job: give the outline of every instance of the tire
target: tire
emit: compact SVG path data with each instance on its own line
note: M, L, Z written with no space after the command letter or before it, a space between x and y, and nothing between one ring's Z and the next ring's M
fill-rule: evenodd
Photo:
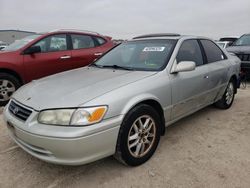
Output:
M21 86L20 82L17 78L10 74L6 73L0 73L0 106L3 106L7 104L12 94Z
M215 106L221 109L227 109L231 107L233 103L235 94L236 86L236 85L233 79L231 79L228 84L224 94L223 96L220 100L215 103Z
M131 166L137 166L142 164L151 158L155 151L158 145L160 138L160 117L156 110L150 106L145 104L140 104L128 112L124 119L119 132L115 156L116 159L125 164ZM140 120L143 125L147 125L143 129L140 125ZM129 136L131 140L129 142Z

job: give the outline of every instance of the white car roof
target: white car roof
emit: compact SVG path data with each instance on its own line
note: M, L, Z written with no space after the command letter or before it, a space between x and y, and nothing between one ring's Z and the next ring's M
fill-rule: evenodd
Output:
M213 40L206 37L198 36L186 35L174 34L172 33L168 34L162 33L164 34L155 34L143 35L135 37L132 39L133 41L136 40L142 40L159 39L177 39L175 40L181 39L185 40L186 39L206 39Z

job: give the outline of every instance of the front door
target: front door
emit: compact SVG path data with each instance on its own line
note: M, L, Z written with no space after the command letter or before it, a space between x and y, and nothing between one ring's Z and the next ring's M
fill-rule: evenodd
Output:
M59 34L55 35L52 35L41 40L37 42L34 46L40 46L41 50L41 53L37 53L29 55L24 55L24 64L26 76L26 80L29 81L36 79L53 74L67 70L72 69L71 51L69 50L68 49L67 38L66 34Z
M181 72L170 75L172 90L172 104L173 106L171 114L171 118L172 120L180 118L204 106L207 102L207 85L209 81L208 72L206 65L204 65L204 59L202 55L199 43L195 40L187 40L183 42L179 50L178 54L176 58L176 62L177 64L182 61L192 61L196 63L196 66L195 70L187 72Z

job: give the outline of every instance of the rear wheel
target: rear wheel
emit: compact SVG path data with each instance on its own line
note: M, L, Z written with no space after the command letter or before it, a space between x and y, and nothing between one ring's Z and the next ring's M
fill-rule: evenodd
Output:
M7 73L0 73L0 106L4 106L9 100L11 96L21 85L17 78Z
M131 166L136 166L141 164L147 161L154 153L156 149L159 142L160 136L160 118L157 112L149 105L141 104L132 109L126 116L121 126L119 134L117 143L117 147L115 157L121 162Z
M235 93L235 89L236 89L235 83L233 79L231 79L228 84L225 92L223 96L220 100L215 103L216 107L223 109L227 109L230 108L234 100Z

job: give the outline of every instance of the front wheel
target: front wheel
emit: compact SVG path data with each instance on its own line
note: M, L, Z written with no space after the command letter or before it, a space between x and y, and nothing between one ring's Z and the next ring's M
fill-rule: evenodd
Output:
M17 78L9 74L5 73L0 73L0 106L4 106L9 100L11 96L20 86L21 85Z
M234 100L235 92L235 84L232 79L231 79L228 84L225 92L223 96L220 100L215 103L215 106L222 109L226 109L230 108Z
M156 149L160 139L160 118L157 112L149 105L142 104L133 108L126 116L121 126L118 138L116 152L115 157L121 162L131 166L137 166L147 161L154 153Z

